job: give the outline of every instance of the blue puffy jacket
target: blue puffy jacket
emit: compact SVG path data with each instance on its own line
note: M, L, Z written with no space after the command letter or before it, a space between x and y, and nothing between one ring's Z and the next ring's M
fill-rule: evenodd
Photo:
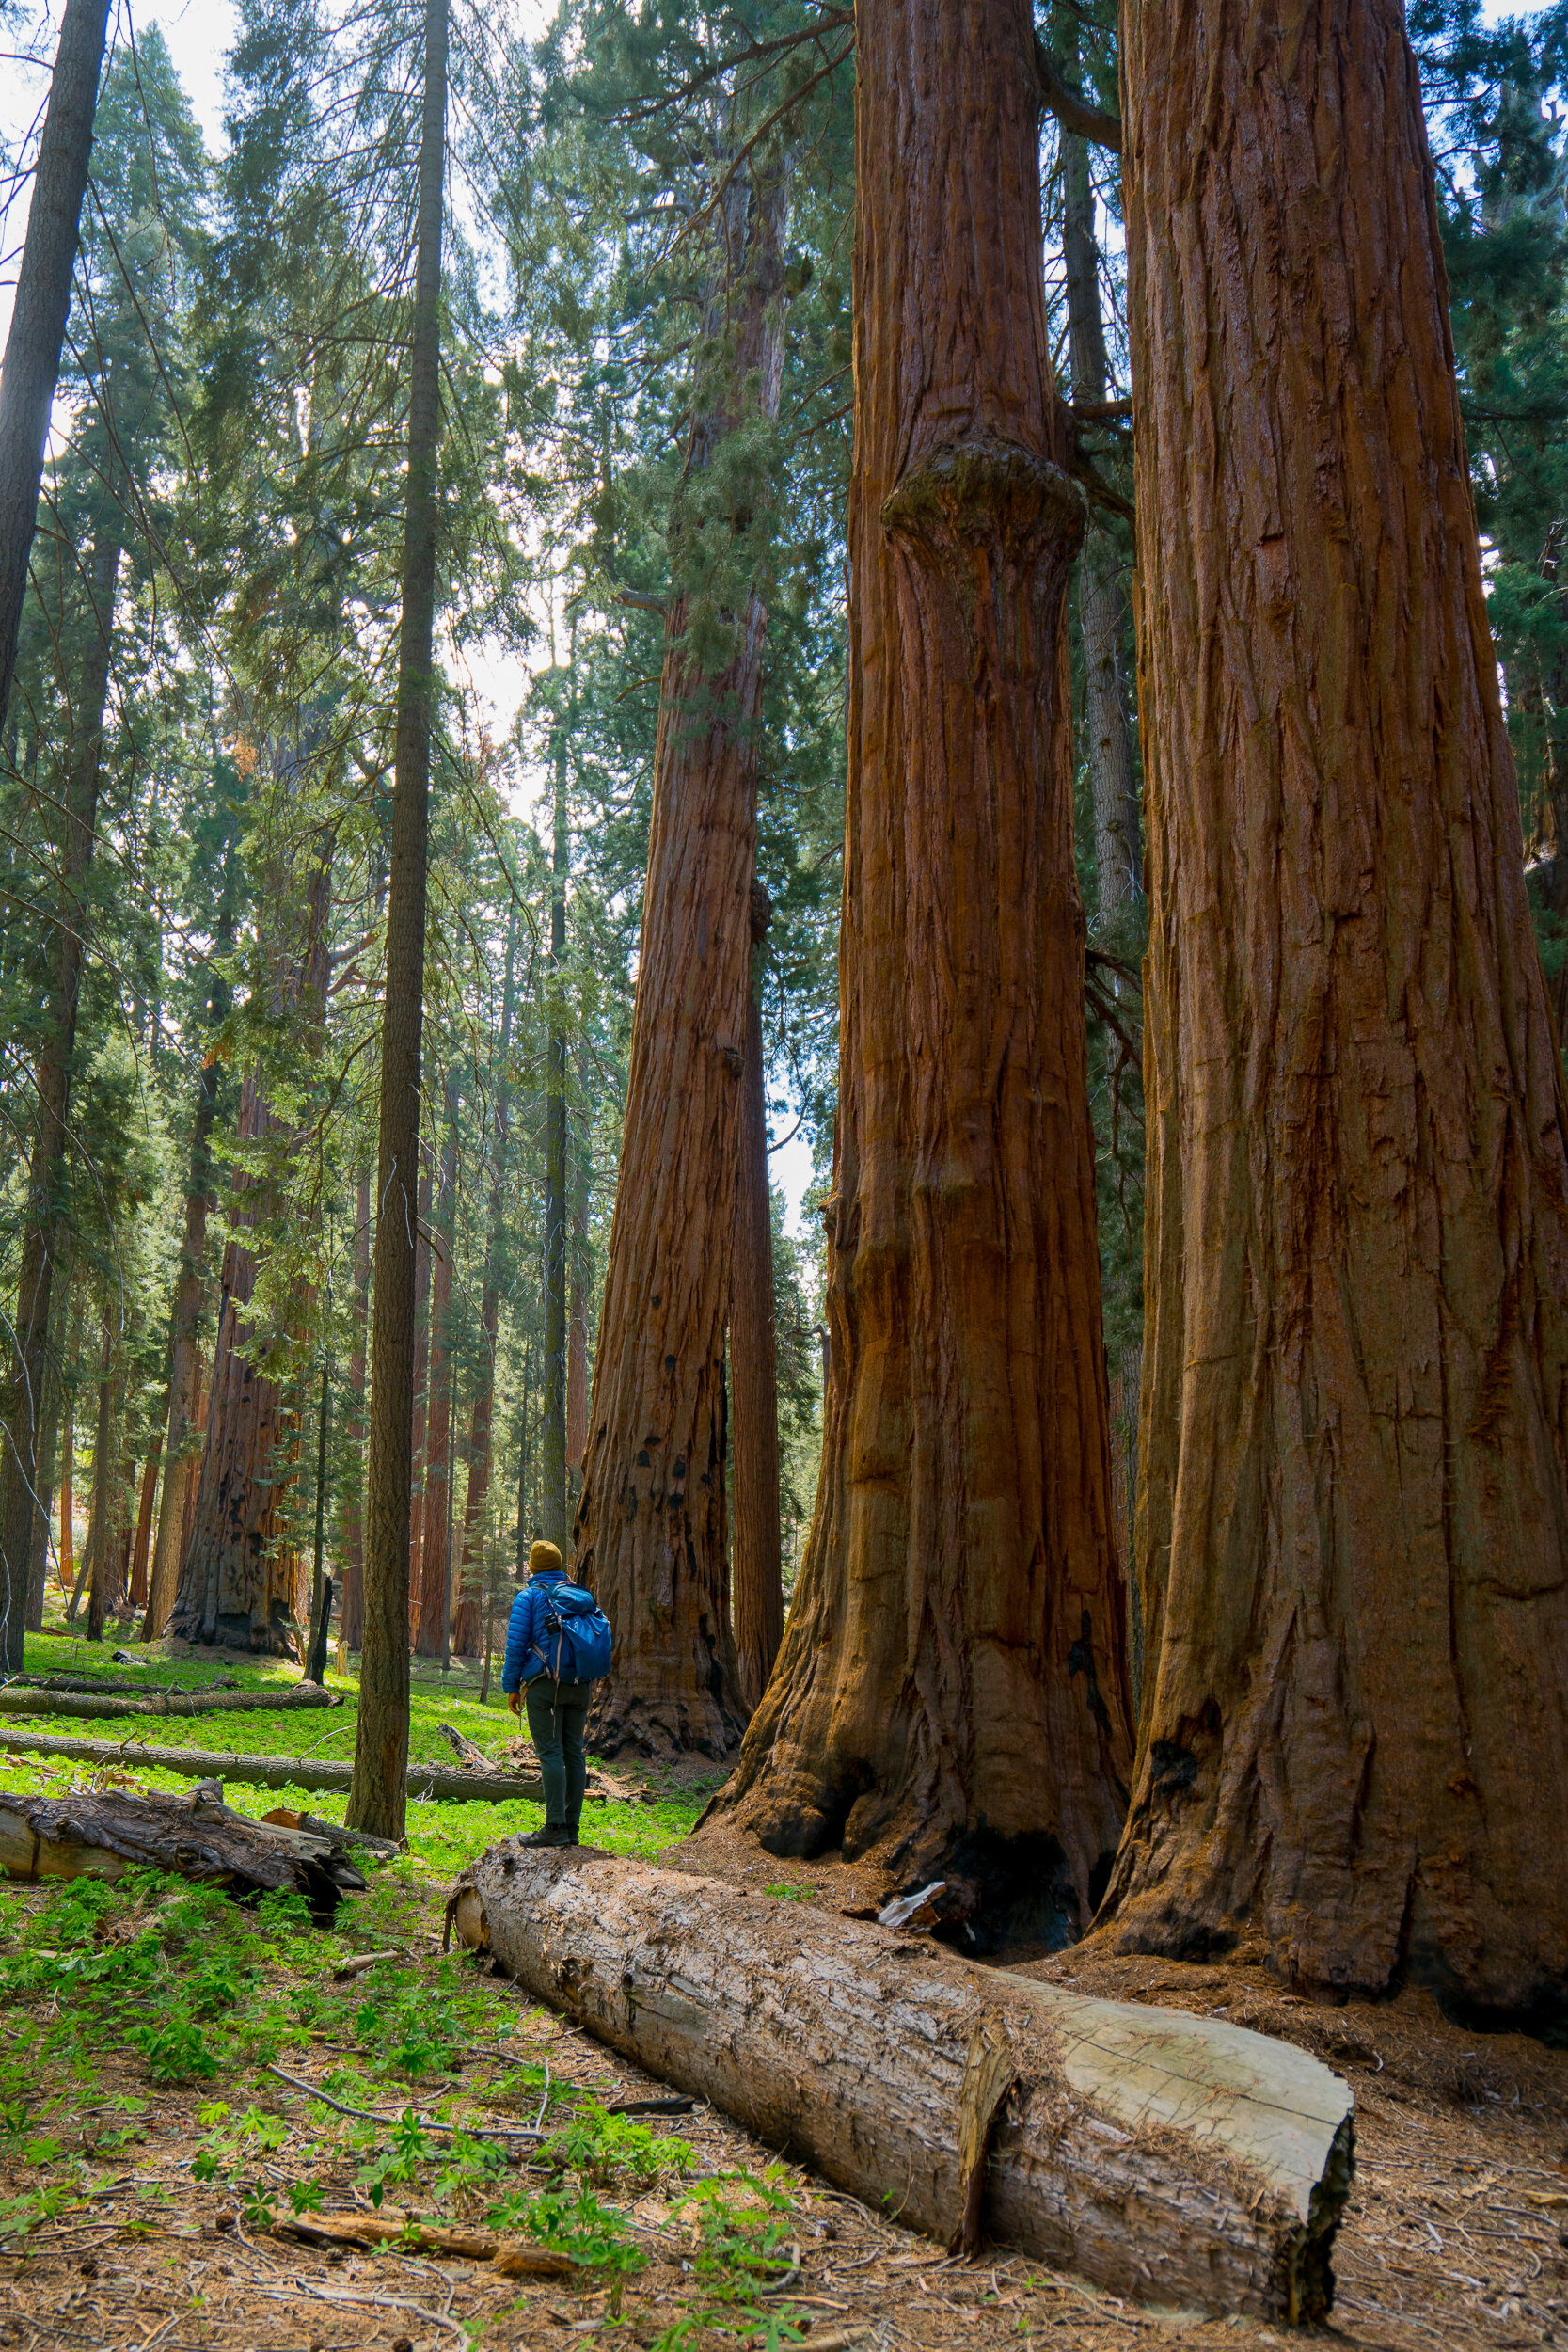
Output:
M549 1612L548 1597L552 1588L567 1581L563 1571L546 1570L531 1579L515 1599L510 1615L501 1680L502 1692L509 1695L546 1670L543 1651L545 1645L545 1620Z

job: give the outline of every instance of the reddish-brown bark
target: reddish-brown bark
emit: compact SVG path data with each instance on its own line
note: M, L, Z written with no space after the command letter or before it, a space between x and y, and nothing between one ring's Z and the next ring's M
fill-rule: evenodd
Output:
M1112 1933L1134 1948L1256 1953L1296 1980L1346 1992L1381 1992L1406 1974L1488 2007L1519 2008L1568 1980L1568 1104L1526 900L1517 801L1489 639L1420 95L1399 0L1334 0L1289 19L1230 0L1129 0L1123 55L1151 925L1147 993L1148 1294L1137 1530L1149 1640L1136 1788L1112 1888Z
M163 1440L162 1427L154 1432L150 1452L144 1466L132 1557L128 1599L133 1607L145 1609L148 1599L148 1568L153 1502L158 1481L158 1474Z
M752 954L744 1052L729 1344L733 1396L735 1513L733 1565L734 1620L742 1690L749 1708L754 1708L766 1688L784 1631L780 1506L780 1470L771 1218L761 999L762 948L773 912L765 888L753 880L750 905Z
M1122 1596L1116 1562L1083 1005L1085 920L1075 880L1064 597L1084 523L1052 380L1044 311L1033 29L1026 0L983 0L956 24L940 0L863 0L857 10L856 434L849 516L852 594L839 1120L828 1232L832 1376L816 1514L779 1659L723 1803L776 1853L872 1855L903 1871L942 1868L975 1881L977 1906L1058 1941L1085 1925L1117 1842L1132 1754Z
M576 1532L578 1574L594 1589L617 1633L613 1665L591 1718L594 1743L609 1754L628 1743L729 1755L747 1719L729 1613L725 1481L724 1334L728 1317L754 847L757 746L766 612L754 593L733 616L733 654L721 673L707 675L686 644L687 597L674 595L667 615L651 828L626 1118ZM784 183L755 189L737 172L722 207L727 253L707 302L703 333L718 342L729 317L730 376L718 404L693 421L687 463L687 487L714 465L725 437L752 416L777 416L783 364Z
M351 1459L342 1502L342 1557L343 1585L339 1636L344 1649L357 1649L362 1642L364 1605L363 1580L363 1462L365 1437L366 1345L371 1266L371 1189L368 1172L358 1180L355 1246L355 1305L347 1401Z
M286 1407L279 1383L260 1371L252 1352L255 1331L245 1313L254 1294L258 1261L238 1234L264 1222L277 1206L265 1183L242 1172L236 1181L237 1208L223 1260L216 1348L193 1527L167 1629L188 1640L280 1652L293 1646L289 1628L308 1617L308 1585L297 1550L282 1537L285 1504L297 1470L298 1418ZM307 888L303 945L277 955L273 988L275 1014L286 1004L319 1022L325 996L331 879L329 844ZM243 1142L256 1142L282 1127L252 1073L243 1090L238 1134Z

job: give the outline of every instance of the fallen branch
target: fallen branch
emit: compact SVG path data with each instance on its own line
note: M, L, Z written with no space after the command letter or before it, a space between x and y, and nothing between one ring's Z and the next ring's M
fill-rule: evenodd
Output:
M401 2220L353 2212L336 2215L313 2214L277 2217L272 2233L315 2247L362 2248L386 2247L491 2263L503 2276L570 2280L578 2267L568 2256L528 2246L482 2229L456 2227L411 2215Z
M31 1689L12 1683L0 1687L0 1716L64 1716L107 1719L134 1717L196 1717L230 1712L314 1709L342 1706L341 1697L309 1682L272 1690L195 1692L178 1691L155 1692L135 1698L64 1691Z
M92 1877L114 1881L135 1867L151 1867L241 1895L284 1889L303 1894L319 1915L329 1915L342 1891L362 1890L366 1883L335 1838L261 1822L230 1810L218 1796L201 1788L188 1795L139 1795L117 1789L54 1799L0 1791L0 1867L21 1879Z
M391 2126L404 2122L403 2112L388 2114L344 2104L317 2087L289 2074L269 2061L261 2069L295 2090L344 2116ZM526 2127L502 2127L443 2123L433 2119L419 2117L413 2119L420 2130L441 2136L504 2140L518 2139L533 2142L557 2137L554 2132Z
M163 1770L182 1777L211 1779L276 1789L297 1788L319 1793L347 1793L352 1782L352 1764L321 1759L214 1752L137 1743L0 1731L0 1748L20 1756L55 1756L84 1763L119 1766L127 1770ZM536 1774L463 1772L442 1767L415 1765L407 1769L406 1791L409 1798L480 1802L543 1801L543 1780Z
M144 1672L141 1676L20 1675L8 1677L2 1687L10 1690L24 1689L94 1694L116 1694L131 1692L145 1696L238 1690L240 1686L232 1677L214 1677L193 1685L150 1683Z
M448 1928L589 2032L686 2092L712 2101L772 2147L788 2146L838 2185L959 2248L979 2232L1142 2299L1302 2321L1323 2316L1333 2296L1328 2255L1353 2173L1353 2102L1344 2083L1297 2049L1214 2020L1085 1997L972 1963L934 1944L590 1850L539 1851L510 1839L486 1851L458 1883L448 1906Z

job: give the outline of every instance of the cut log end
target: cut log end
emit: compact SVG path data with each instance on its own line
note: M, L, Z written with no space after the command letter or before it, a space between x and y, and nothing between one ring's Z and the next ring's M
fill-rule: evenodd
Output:
M452 1891L447 1931L679 2091L711 2101L776 2148L787 2146L838 2185L959 2248L989 2234L1138 2298L1297 2322L1322 2318L1332 2303L1331 2249L1354 2160L1351 2097L1346 2085L1306 2053L1216 2021L1079 1996L890 1932L589 1850L550 1852L506 1841L486 1851Z

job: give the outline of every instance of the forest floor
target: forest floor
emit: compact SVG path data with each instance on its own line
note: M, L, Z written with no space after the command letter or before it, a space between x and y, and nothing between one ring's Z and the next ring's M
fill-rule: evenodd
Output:
M578 2339L670 2351L804 2344L810 2352L1041 2344L1085 2352L1180 2341L1184 2352L1242 2352L1305 2340L1394 2352L1568 2344L1568 2058L1523 2037L1461 2035L1419 1994L1384 2007L1313 2008L1255 1973L1073 1952L1027 1962L1032 1972L1096 1993L1217 2013L1307 2046L1348 2077L1357 2096L1357 2176L1335 2258L1339 2291L1331 2325L1307 2332L1125 2304L1001 2248L963 2262L786 2163L706 2106L669 2119L609 2113L662 2088L439 1942L444 1899L462 1864L497 1836L538 1824L537 1806L411 1804L407 1853L378 1867L328 1930L312 1929L293 1898L249 1909L166 1878L0 1888L0 2345L309 2352L309 2347L562 2347ZM742 1879L778 1899L835 1907L864 1898L865 1875L825 1865L773 1865L722 1836L682 1846L716 1775L630 1773L640 1799L589 1808L594 1844ZM467 2221L577 2261L566 2283L505 2279L487 2264L404 2250L322 2252L290 2241L289 2220L319 2211ZM515 1728L496 1694L481 1708L472 1672L416 1672L413 1753L445 1760L444 1721L499 1756ZM218 1718L213 1746L352 1756L354 1684L331 1675L349 1703L329 1716ZM297 1668L213 1653L175 1662L180 1679L292 1680ZM28 1644L27 1667L113 1672L107 1650L48 1636ZM10 1756L9 1787L64 1789L78 1771ZM537 2123L556 2134L520 2163L482 2132ZM119 1727L140 1741L189 1744L190 1722L140 1719ZM279 1795L229 1784L230 1803L261 1813ZM372 1949L383 1957L347 1981L334 1971ZM130 1784L189 1788L159 1772ZM342 1800L300 1800L335 1817ZM150 1679L171 1670L154 1647Z

